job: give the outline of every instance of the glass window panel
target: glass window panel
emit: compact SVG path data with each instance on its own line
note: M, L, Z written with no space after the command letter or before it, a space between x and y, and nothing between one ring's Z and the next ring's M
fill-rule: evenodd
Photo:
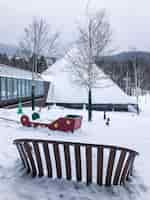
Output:
M8 99L12 99L13 95L13 82L11 78L7 78L7 93Z
M28 82L27 81L29 80L25 80L25 95L27 98L28 94L28 90L27 92L28 88Z
M1 94L2 100L6 100L7 98L7 78L5 77L1 77Z
M25 97L25 80L22 80L22 96Z
M32 94L32 82L33 81L29 80L29 96L33 95Z
M14 85L13 90L13 94L14 98L17 98L18 95L17 90L17 79L12 80L14 81L13 87Z
M22 80L18 79L18 91L19 97L22 97Z
M31 80L28 80L28 96L31 96L32 85Z
M2 99L2 95L1 82L1 76L0 78L0 100Z
M35 96L38 96L38 83L39 82L35 81Z

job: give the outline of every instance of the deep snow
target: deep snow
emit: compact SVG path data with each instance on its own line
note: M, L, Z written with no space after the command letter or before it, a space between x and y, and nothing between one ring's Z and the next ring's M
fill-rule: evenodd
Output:
M139 200L148 200L150 197L150 174L149 170L150 166L149 154L150 138L149 129L150 131L150 125L149 121L150 117L150 109L148 104L146 105L140 116L129 113L116 113L112 112L107 114L111 119L109 128L106 126L103 120L103 112L93 112L93 121L90 123L87 122L87 112L84 110L71 110L54 107L49 110L45 109L42 110L41 117L44 121L51 121L61 116L68 114L78 113L83 115L84 119L82 128L73 134L71 133L67 134L62 132L55 132L39 128L35 129L22 127L19 121L19 116L17 116L15 109L11 110L0 110L0 133L1 137L0 142L0 199L5 200L7 199L16 200L24 199L55 200L59 199L72 200L80 199L85 200L93 200L100 199L105 200L109 199L126 200L130 199ZM15 145L13 145L13 140L17 138L25 138L55 139L71 141L75 141L95 143L117 145L131 148L139 152L140 156L136 159L135 168L135 172L133 180L124 187L117 186L109 188L101 187L95 185L87 186L84 184L72 182L68 182L63 180L53 180L46 178L32 178L23 174L18 154ZM32 109L29 108L24 109L24 113L29 114ZM4 119L10 119L9 121Z

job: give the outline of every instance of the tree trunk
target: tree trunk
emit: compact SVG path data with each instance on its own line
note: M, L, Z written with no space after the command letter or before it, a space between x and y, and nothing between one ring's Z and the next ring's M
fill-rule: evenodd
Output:
M33 59L32 74L32 111L36 110L35 109L35 80L33 79L35 79L34 75L37 73L37 69L36 56L34 52L33 54Z
M32 86L32 111L36 110L35 109L35 86L33 81Z
M92 121L92 93L91 89L89 89L88 94L88 121Z

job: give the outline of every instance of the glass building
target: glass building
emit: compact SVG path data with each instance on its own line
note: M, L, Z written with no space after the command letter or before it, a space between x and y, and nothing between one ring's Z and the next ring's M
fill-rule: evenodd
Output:
M4 77L0 76L0 99L1 101L6 100L17 99L19 97L31 97L32 84L32 80L22 79L16 78ZM44 94L44 82L42 81L35 81L35 96L38 97L43 96Z

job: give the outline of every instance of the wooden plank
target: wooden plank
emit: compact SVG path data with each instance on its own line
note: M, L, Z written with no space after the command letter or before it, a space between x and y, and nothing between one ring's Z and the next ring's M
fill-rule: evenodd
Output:
M71 180L72 176L71 165L70 152L69 145L68 144L64 144L64 152L65 162L66 174L67 180Z
M97 184L102 185L103 183L103 147L99 146L97 149Z
M109 157L108 164L107 168L106 177L105 185L107 186L111 186L111 182L113 169L115 158L116 153L116 149L111 149L109 153Z
M86 165L87 179L87 185L91 183L92 183L92 147L89 145L87 145L86 148Z
M69 150L70 145L74 146L75 157L76 177L78 181L82 180L81 149L82 151L81 147L85 147L86 153L86 162L87 170L86 168L87 178L87 184L92 183L92 148L97 148L97 184L101 185L104 184L103 177L104 153L104 149L110 150L108 162L106 172L105 184L109 187L113 181L114 186L115 185L123 183L127 179L129 175L132 175L133 164L135 158L138 153L130 149L109 145L88 144L84 143L78 143L58 141L39 140L35 139L19 139L14 141L14 144L18 145L18 150L21 158L24 165L28 170L34 176L38 175L41 176L44 174L42 163L42 158L39 150L39 146L35 145L33 143L43 143L43 150L45 157L48 175L50 177L52 177L52 164L49 149L49 144L53 145L54 156L56 165L57 178L61 178L62 176L61 159L61 155L59 149L59 145L63 145L64 149L65 167L66 173L66 177L68 180L72 179L72 171L70 149ZM112 176L114 165L117 150L121 150L121 152L115 171L114 179L112 181ZM34 146L28 145L32 142ZM126 161L127 154L129 155ZM37 160L37 165L35 164ZM126 152L125 154L122 151ZM35 157L34 153L35 151Z
M131 158L129 169L127 175L127 180L129 180L129 176L132 176L133 174L133 168L135 157L137 155L133 155L132 160Z
M116 169L114 178L113 183L114 185L118 185L119 183L119 179L121 175L122 167L123 169L123 164L125 160L126 155L126 151L122 151L119 158Z
M20 149L22 153L25 163L27 171L26 170L27 174L31 172L30 164L29 163L28 158L25 151L24 146L21 142L20 147Z
M80 145L77 144L74 146L75 150L75 156L76 170L76 175L77 181L81 181L82 179L81 163L81 158Z
M121 177L120 184L124 184L126 180L127 175L130 165L131 162L134 156L134 153L130 153L128 156L128 157L124 166L124 167Z
M26 157L22 155L24 154L23 153L22 150L20 146L22 145L20 144L16 144L17 149L19 153L21 159L24 167L26 168L26 162L25 161Z
M134 153L133 159L131 164L129 176L130 174L132 177L133 173L134 163L136 155Z
M35 177L37 173L37 172L34 160L32 154L31 150L32 152L32 150L30 145L26 142L24 142L24 148L29 159L31 168L32 168L32 176Z
M53 146L55 161L56 165L57 177L60 178L62 177L62 172L61 163L60 156L59 145L57 144L53 144Z
M43 170L42 161L40 152L39 148L39 144L35 142L33 144L35 155L36 160L38 169L38 176L40 177L44 175Z
M47 171L48 177L52 177L52 166L50 154L49 150L48 143L43 143L43 148L45 156L46 165L47 167Z
M16 139L18 140L14 140L14 145L15 143L26 142L36 142L41 143L46 142L50 144L54 144L54 143L58 144L62 144L65 145L63 144L74 145L78 145L82 146L91 145L93 147L99 148L97 147L101 146L106 149L112 149L121 150L119 151L124 150L128 152L133 152L137 155L139 155L139 153L130 149L117 146L109 145L92 144L85 143L73 142L71 142L58 141L57 139L57 141L51 140L47 140L31 139Z

